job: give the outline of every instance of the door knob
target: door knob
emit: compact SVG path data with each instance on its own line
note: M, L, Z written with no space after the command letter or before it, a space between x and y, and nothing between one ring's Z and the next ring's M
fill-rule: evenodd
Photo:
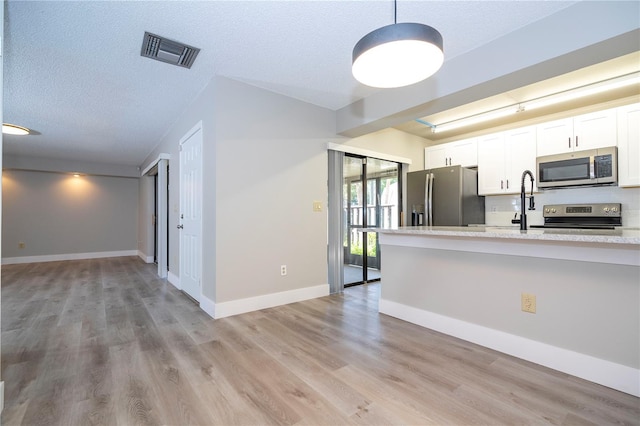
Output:
M183 225L177 225L178 230L179 229L183 229Z

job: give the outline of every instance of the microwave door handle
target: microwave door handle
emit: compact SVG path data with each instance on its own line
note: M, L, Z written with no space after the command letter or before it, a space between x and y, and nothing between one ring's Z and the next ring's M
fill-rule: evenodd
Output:
M594 156L590 156L590 179L595 179L596 177L596 165L595 158Z

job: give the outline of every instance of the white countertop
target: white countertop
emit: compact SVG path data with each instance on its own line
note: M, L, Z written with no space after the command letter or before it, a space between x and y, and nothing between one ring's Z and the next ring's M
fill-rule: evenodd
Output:
M379 228L366 228L362 231L375 232L387 234L444 237L481 238L523 240L556 241L594 243L640 245L640 228L618 228L614 230L560 229L545 229L535 228L520 232L519 227L481 225L479 226L458 227L438 226L420 226L383 229Z

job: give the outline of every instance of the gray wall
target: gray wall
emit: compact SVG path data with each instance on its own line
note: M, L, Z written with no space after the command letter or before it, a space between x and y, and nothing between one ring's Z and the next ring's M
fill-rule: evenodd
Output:
M2 233L2 258L136 250L137 246L137 228L138 184L137 179L132 178L97 176L83 176L76 178L69 174L30 171L4 170L2 201L3 210ZM19 242L25 242L25 249L18 248Z
M387 154L410 159L412 162L407 171L424 170L424 148L428 145L429 140L404 132L391 128L347 140L341 144L343 145L366 149L384 154Z
M154 214L154 194L155 190L154 181L154 177L150 176L140 177L138 181L139 202L137 227L138 235L137 248L141 256L153 258L154 254L154 227L152 217Z
M5 155L3 157L3 167L9 169L40 171L67 173L75 172L85 174L127 177L140 177L140 172L139 167L114 164L110 164L89 162L80 162L71 160L36 157L31 156L27 157L15 155Z
M203 124L204 179L203 210L203 294L217 303L314 286L327 283L327 146L328 142L343 143L392 155L412 158L415 167L422 168L425 140L396 130L388 130L350 140L335 135L335 113L325 109L223 77L216 77L196 100L181 116L141 167L145 168L162 153L170 153L170 228L170 271L179 277L179 243L177 229L179 210L179 140L200 120ZM312 212L313 201L323 202L323 212ZM281 277L279 268L283 264L288 265L288 276ZM146 196L141 194L140 203L146 203Z
M640 367L640 314L638 308L640 292L638 268L633 266L464 252L383 245L382 249L385 260L385 269L383 275L382 298L402 304L498 330L635 368ZM520 297L522 292L536 294L537 314L523 313L520 308Z
M318 285L327 283L327 221L326 214L328 161L326 151L326 143L335 139L335 112L228 79L218 79L218 101L216 155L216 222L217 282L216 301L221 302ZM323 213L313 212L312 206L315 199L324 204ZM288 276L280 277L280 267L283 263L288 266Z
M156 147L149 155L140 168L144 170L157 159L161 153L170 155L169 166L169 215L168 219L169 227L169 243L168 256L170 273L179 276L179 233L177 229L179 222L179 170L179 140L201 120L203 131L203 154L204 158L203 179L203 235L207 237L203 239L203 292L210 300L215 300L215 270L216 266L215 247L216 234L215 221L215 188L216 176L215 153L216 146L215 139L216 84L214 78L210 83L194 101L176 120ZM148 193L141 193L140 201L141 208L152 209L145 205L153 200ZM146 187L145 191L150 191L152 187Z
M179 140L201 120L203 124L203 294L217 303L318 285L327 283L326 252L326 213L313 213L312 202L318 200L326 204L327 142L335 141L335 114L328 110L221 77L216 77L190 107L179 117L166 136L143 164L143 169L162 153L171 154L170 167L169 223L170 235L170 271L179 276L179 236L176 230L179 212ZM281 264L288 264L288 275L282 278L278 269Z

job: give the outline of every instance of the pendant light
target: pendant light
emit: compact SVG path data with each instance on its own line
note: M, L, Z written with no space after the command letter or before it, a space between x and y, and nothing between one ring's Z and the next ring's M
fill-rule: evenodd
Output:
M356 80L366 85L379 88L391 88L407 86L423 80L434 74L441 66L444 60L442 36L437 30L427 25L416 23L397 23L397 4L394 0L394 23L377 29L364 36L354 47L352 57L352 72Z
M21 136L30 134L30 132L27 128L20 126L8 123L3 123L2 126L2 133L4 134L17 135Z

